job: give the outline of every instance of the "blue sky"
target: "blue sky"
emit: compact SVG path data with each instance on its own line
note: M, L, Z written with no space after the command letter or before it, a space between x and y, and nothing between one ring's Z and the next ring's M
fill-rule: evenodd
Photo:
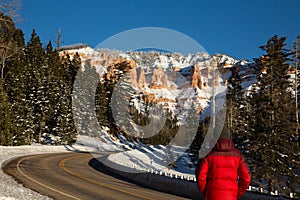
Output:
M220 53L224 53L239 59L246 59L251 60L263 53L258 47L265 44L269 38L276 34L280 36L286 36L288 45L295 41L297 35L300 35L300 0L208 0L204 1L200 0L43 0L39 1L35 0L22 0L22 8L20 12L23 21L16 25L23 30L27 42L30 37L33 28L36 30L42 41L46 44L50 39L55 44L58 29L60 29L62 34L63 45L68 45L76 43L85 43L93 47L110 37L127 30L144 27L158 27L170 29L183 33L192 38L202 45L209 54Z

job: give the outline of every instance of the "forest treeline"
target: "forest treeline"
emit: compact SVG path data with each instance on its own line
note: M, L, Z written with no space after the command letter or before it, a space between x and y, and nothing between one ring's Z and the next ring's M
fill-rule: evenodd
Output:
M59 56L58 50L55 50L50 41L45 48L34 29L27 44L25 44L23 32L15 26L15 24L11 18L0 12L0 67L1 71L0 78L0 109L1 113L0 122L0 145L22 145L35 143L60 144L68 144L73 143L76 139L76 131L73 121L72 112L71 96L73 84L76 74L82 64L78 53L71 59L69 55Z

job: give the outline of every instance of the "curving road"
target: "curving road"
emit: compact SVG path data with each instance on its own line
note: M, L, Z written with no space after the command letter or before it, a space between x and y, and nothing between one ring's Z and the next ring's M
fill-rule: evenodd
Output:
M3 169L5 172L11 175L20 182L22 182L25 186L37 191L40 193L59 200L80 200L111 200L115 199L126 200L163 200L182 200L186 198L176 196L141 187L137 185L120 180L106 174L98 171L89 166L89 162L93 157L93 155L86 153L56 153L54 154L44 154L21 157L7 164Z

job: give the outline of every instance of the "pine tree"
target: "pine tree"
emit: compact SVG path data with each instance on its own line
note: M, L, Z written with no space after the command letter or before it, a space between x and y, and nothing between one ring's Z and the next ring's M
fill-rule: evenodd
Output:
M288 59L288 54L285 50L285 38L279 38L275 36L269 40L265 46L259 47L267 53L256 60L256 65L261 71L257 84L256 91L252 92L252 112L255 116L255 121L250 125L253 130L252 136L249 139L250 148L251 164L254 179L268 182L268 186L269 192L273 192L275 188L287 193L294 190L295 179L299 179L296 171L299 167L297 153L299 149L294 139L294 125L291 119L294 113L290 108L293 107L288 73L289 68Z
M74 90L72 95L73 107L73 112L75 124L79 134L86 135L92 137L98 136L99 133L97 117L94 111L96 106L95 103L95 88L97 87L99 80L99 76L94 67L90 66L90 60L87 60L83 70L79 70L74 86Z
M46 84L44 88L46 92L44 95L44 110L46 110L46 116L44 116L45 121L45 125L43 129L43 134L42 136L45 143L57 143L56 139L52 139L59 135L58 134L57 118L59 114L60 110L59 103L61 100L61 83L63 80L63 70L60 58L58 52L54 50L51 42L51 40L47 45L45 52L45 67L48 71L44 73L46 76L44 79L45 83Z
M45 99L45 95L47 91L47 88L45 88L46 81L48 68L45 62L45 53L41 42L39 37L33 29L30 40L27 45L25 49L25 59L27 71L27 89L26 94L27 92L27 98L30 102L30 106L28 112L28 117L33 119L33 124L28 125L30 128L36 142L41 143L42 135L44 131L45 125L45 116L44 111L45 113L44 107L48 99Z
M242 80L239 74L239 68L241 67L239 63L230 69L231 75L228 81L228 87L226 98L227 104L226 122L230 131L231 135L230 135L234 142L237 147L242 151L246 150L247 142L247 121L248 117L247 110L247 104L246 99L242 85Z
M293 49L292 59L295 71L295 109L296 123L297 125L296 130L296 134L298 138L298 145L300 146L299 126L299 100L300 96L299 91L300 86L299 82L300 78L299 72L300 68L300 34L298 37L297 35L297 40L294 44Z
M199 121L199 124L196 135L190 147L190 156L194 164L196 164L199 158L199 152L202 144L203 144L205 137L206 133L207 134L210 121L210 119L211 118L207 117L203 120Z
M25 66L24 60L25 60L23 55L14 58L12 64L14 67L9 71L6 83L7 84L6 89L8 92L9 101L11 105L12 113L13 124L12 128L13 136L13 145L27 145L32 143L33 139L33 135L32 124L34 123L33 118L28 118L29 114L32 109L30 100L28 97L28 89L27 85L28 83L27 70L28 70Z
M70 82L71 86L71 92L73 89L73 87L76 76L81 67L81 58L79 54L78 53L77 51L73 57L70 68L71 84Z
M236 128L238 127L235 122L235 119L238 118L239 114L240 113L236 113L238 110L240 106L239 105L243 96L243 89L241 85L242 81L240 76L239 75L239 70L237 64L230 69L231 73L231 75L229 79L228 80L228 85L227 89L228 89L226 97L227 97L227 109L228 107L227 116L227 120L228 128L233 129L232 127Z
M106 89L105 83L100 81L99 82L97 89L96 88L95 107L97 116L100 126L105 127L109 127L109 120L107 115L105 114L108 112L108 108L109 102L108 95Z
M60 69L61 73L60 80L59 79L60 85L60 90L58 106L58 111L56 115L57 129L57 134L60 138L58 142L62 144L71 144L76 141L77 133L74 122L72 108L72 100L73 86L77 73L80 68L81 64L81 59L77 53L72 60L68 54L62 59L62 64Z

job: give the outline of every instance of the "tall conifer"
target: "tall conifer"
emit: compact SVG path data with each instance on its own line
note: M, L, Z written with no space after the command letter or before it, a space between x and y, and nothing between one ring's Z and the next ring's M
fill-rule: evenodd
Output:
M37 142L41 143L41 139L45 126L45 117L44 113L45 113L44 107L47 100L45 97L47 90L45 86L48 71L45 61L45 53L41 42L39 37L33 29L31 37L25 49L25 57L27 77L27 98L30 102L30 106L28 112L28 117L33 119L33 123L29 125L35 140Z
M282 192L289 192L294 190L295 179L299 179L296 171L299 167L297 153L299 150L296 143L293 139L294 129L295 125L291 119L295 114L291 108L293 106L288 72L289 68L288 59L288 52L284 50L285 44L285 37L279 38L275 36L269 40L265 46L259 47L267 53L256 59L256 66L262 71L258 78L257 89L253 94L252 102L253 104L252 108L255 115L255 120L252 126L253 130L252 137L250 138L251 148L251 162L253 173L253 178L259 180L268 182L268 189L270 193L276 189Z
M248 117L246 97L244 93L244 90L242 86L242 80L239 73L240 69L243 66L239 62L230 69L231 75L228 81L228 88L226 97L227 103L226 102L227 107L226 120L227 125L230 131L230 136L233 140L236 146L242 151L246 151L247 147L247 138L248 128L247 123Z

